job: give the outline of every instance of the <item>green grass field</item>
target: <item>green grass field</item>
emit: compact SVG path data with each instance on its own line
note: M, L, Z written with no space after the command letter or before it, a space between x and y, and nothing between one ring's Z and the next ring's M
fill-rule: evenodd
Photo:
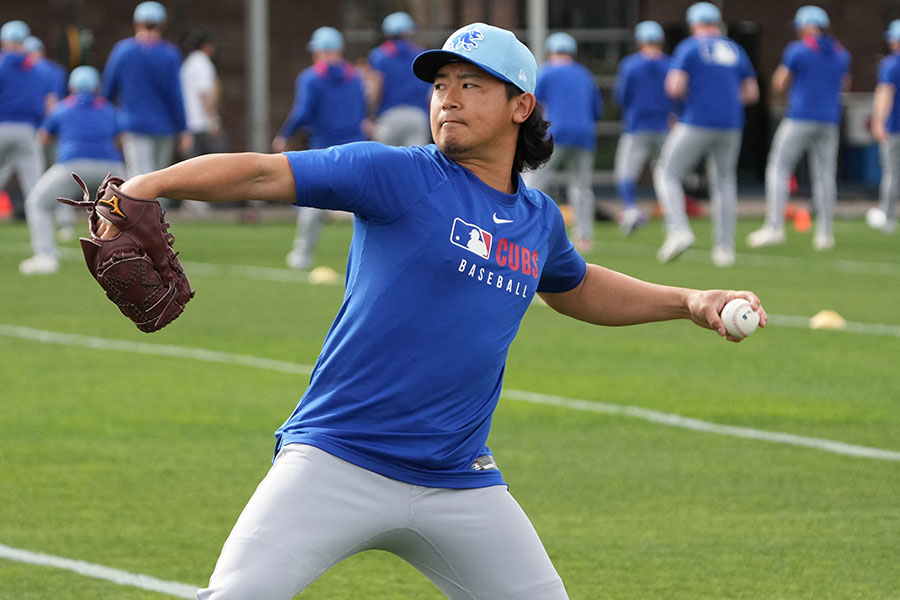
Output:
M824 255L812 252L810 234L792 234L787 246L751 252L740 242L737 267L719 270L709 264L709 222L695 222L699 245L672 265L657 265L654 256L663 234L657 221L625 241L613 224L599 224L597 246L588 259L646 280L686 286L753 289L773 317L770 326L738 345L684 321L623 328L597 328L561 317L542 305L531 306L510 355L505 385L510 390L650 409L716 423L894 451L893 459L864 458L793 445L694 431L627 416L503 399L495 418L490 444L514 494L534 522L573 599L897 599L900 595L900 379L900 238L869 231L859 219L836 223L837 249ZM88 274L75 242L67 243L60 275L22 278L16 264L30 253L23 223L0 223L0 544L198 586L206 582L230 527L270 464L274 431L290 413L307 383L301 366L296 373L89 345L90 338L206 350L311 366L343 294L341 286L312 286L282 267L294 228L288 221L251 225L175 222L173 230L197 296L174 324L153 335L142 334L115 309ZM301 596L309 599L428 600L442 597L421 574L389 554L366 553L339 564ZM152 599L165 595L48 567L0 558L0 599ZM344 222L327 225L318 251L320 262L343 272L351 228ZM884 325L850 331L811 330L797 324L823 309L834 309L850 322ZM81 336L52 338L63 343L33 340L35 331ZM739 224L739 240L759 224L756 220Z

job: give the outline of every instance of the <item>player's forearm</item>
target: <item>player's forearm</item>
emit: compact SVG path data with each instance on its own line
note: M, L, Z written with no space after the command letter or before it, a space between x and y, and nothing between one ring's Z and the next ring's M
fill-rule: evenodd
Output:
M208 202L230 202L250 200L293 202L296 197L293 175L286 156L279 154L236 153L205 155L181 162L164 169L132 178L123 184L122 190L136 197L153 198L159 197L198 200Z
M893 104L895 92L894 86L890 84L886 84L882 83L877 86L875 92L873 102L873 109L872 122L873 126L884 126L887 120L887 117Z

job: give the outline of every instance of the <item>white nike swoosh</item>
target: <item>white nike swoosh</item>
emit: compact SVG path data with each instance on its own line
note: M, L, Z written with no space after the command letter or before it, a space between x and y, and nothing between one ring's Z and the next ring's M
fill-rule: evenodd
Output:
M504 224L511 223L514 221L511 219L507 219L499 218L495 212L493 215L493 219L494 223L499 224Z

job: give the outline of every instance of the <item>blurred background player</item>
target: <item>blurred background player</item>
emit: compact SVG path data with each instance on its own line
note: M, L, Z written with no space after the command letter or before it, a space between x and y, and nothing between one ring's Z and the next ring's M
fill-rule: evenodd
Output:
M15 20L5 23L0 29L0 117L0 181L0 189L5 188L10 176L15 173L23 196L28 195L45 169L45 157L36 136L36 130L44 117L47 106L51 103L53 94L48 82L49 78L44 66L26 54L23 43L30 33L30 29L23 21Z
M363 133L363 122L366 117L366 103L363 80L357 69L343 58L344 43L342 33L331 27L320 27L314 31L307 47L313 56L314 64L302 71L296 80L294 106L272 144L273 152L287 151L288 138L299 128L305 128L309 137L309 149L319 149L366 139ZM309 269L313 263L315 249L324 215L323 211L309 207L299 207L297 218L297 231L292 249L286 258L287 266L296 269Z
M544 167L527 175L527 186L545 191L555 171L565 168L571 172L567 180L567 201L574 211L574 244L581 253L592 250L595 213L595 203L592 181L596 143L596 125L603 115L603 100L592 73L575 59L577 44L571 34L560 32L549 35L545 43L547 59L538 72L535 96L545 109L547 120L551 122L550 132L554 141L554 152Z
M54 215L58 197L76 197L79 192L71 174L76 172L91 190L96 189L108 173L122 173L124 168L121 155L115 143L119 130L116 111L103 97L97 95L101 78L95 68L88 66L78 66L69 77L69 89L73 93L57 104L45 120L37 134L40 141L46 141L51 137L57 137L57 159L55 164L43 174L28 195L25 202L27 222L30 230L33 256L20 263L20 272L25 275L50 274L57 272L59 267L58 252L54 236Z
M666 93L674 99L685 101L681 117L665 141L658 164L654 171L654 188L663 208L666 226L666 239L656 255L659 261L665 263L673 260L693 245L695 238L688 221L682 180L705 156L710 190L713 236L712 261L716 266L725 267L735 263L734 239L737 217L737 170L744 120L744 104L758 102L759 90L754 70L746 53L739 44L721 34L721 13L715 5L706 2L691 5L685 15L692 35L678 44L673 54L672 65L665 82Z
M188 158L205 154L222 152L226 150L225 136L219 112L219 106L221 95L221 87L216 68L212 59L216 50L215 40L211 30L198 26L189 32L185 41L185 48L188 53L180 68L180 77L183 93L187 127L191 134L191 144L183 157ZM199 215L206 216L212 212L209 204L185 199L181 206Z
M827 13L819 6L802 6L795 14L794 25L799 39L790 43L784 50L780 64L773 75L772 88L775 93L782 94L789 92L788 108L774 135L766 169L766 218L764 226L747 237L747 244L754 248L785 243L784 211L789 195L789 181L792 173L803 154L808 152L813 201L817 219L813 245L816 250L828 250L834 247L832 225L837 193L837 162L839 139L839 126L842 109L841 92L849 89L850 54L825 30L831 25Z
M630 234L639 226L647 222L648 217L638 207L636 201L636 190L637 182L648 160L657 160L668 130L673 110L673 102L665 93L664 82L670 63L670 57L662 51L664 31L656 21L644 21L637 24L633 34L639 50L624 58L619 64L615 89L615 99L622 108L622 133L619 139L615 159L614 172L618 192L623 202L623 211L618 220L623 233Z
M135 36L117 42L110 54L103 73L103 95L119 107L123 124L122 140L127 178L162 168L172 163L177 136L180 153L186 153L191 144L190 135L187 130L183 97L180 80L181 52L172 44L161 37L166 18L166 9L157 2L150 1L139 4L135 9L133 16ZM167 200L161 198L161 204L165 207Z
M406 12L396 12L386 16L382 23L382 31L387 40L369 52L368 61L371 70L373 103L378 109L373 131L373 140L395 146L425 145L431 141L428 113L428 103L431 87L414 76L412 69L413 58L423 50L408 38L416 29L413 19Z
M866 220L869 226L887 233L892 233L897 229L898 211L898 198L900 198L900 102L897 102L897 90L900 85L900 19L891 22L885 36L891 53L880 61L878 72L878 81L873 102L872 133L879 142L882 168L882 175L879 193L880 198L879 205L868 210L866 214Z

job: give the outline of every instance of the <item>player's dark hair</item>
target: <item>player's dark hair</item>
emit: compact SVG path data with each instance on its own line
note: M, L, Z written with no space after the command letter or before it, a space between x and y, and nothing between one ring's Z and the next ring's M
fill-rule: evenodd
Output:
M526 170L536 170L548 161L552 154L554 147L553 136L547 134L551 123L544 119L544 109L540 103L536 102L534 109L524 123L520 126L516 148L513 167L515 172L520 173ZM507 82L506 87L508 101L524 92L516 86Z

